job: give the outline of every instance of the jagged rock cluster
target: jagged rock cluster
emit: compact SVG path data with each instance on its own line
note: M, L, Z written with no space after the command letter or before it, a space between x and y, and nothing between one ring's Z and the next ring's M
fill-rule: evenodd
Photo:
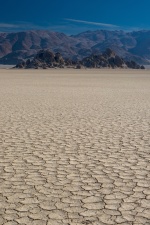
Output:
M137 62L132 61L128 62L129 61L124 61L122 58L115 54L115 52L110 49L106 49L106 50L103 54L99 55L92 55L83 59L81 63L82 63L82 65L88 68L105 68L103 67L110 68L125 68L140 69L144 69L144 66L141 66L136 63Z
M33 60L28 59L27 61L22 61L21 63L17 64L15 68L23 68L27 69L32 68L36 69L40 68L44 69L51 68L69 68L67 67L79 69L82 68L125 68L140 69L144 69L144 66L141 66L137 64L137 63L133 61L129 61L127 62L117 55L110 49L106 49L106 50L103 54L99 55L97 55L93 54L88 57L87 57L80 61L73 61L70 59L64 59L60 53L56 53L56 54L53 53L49 50L40 50L37 54L33 59Z
M26 62L24 61L16 65L18 66L15 67L20 68L32 68L36 69L41 68L45 69L48 68L54 68L56 67L63 68L65 64L65 62L63 58L60 53L57 53L55 54L48 50L42 50L37 53L37 54L33 59L33 60L28 59Z

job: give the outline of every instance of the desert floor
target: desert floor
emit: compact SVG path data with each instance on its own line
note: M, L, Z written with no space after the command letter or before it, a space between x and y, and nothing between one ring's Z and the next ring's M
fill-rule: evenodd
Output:
M150 71L122 70L11 70L0 69L0 76L0 202L0 224L11 225L84 225L150 225L150 112Z

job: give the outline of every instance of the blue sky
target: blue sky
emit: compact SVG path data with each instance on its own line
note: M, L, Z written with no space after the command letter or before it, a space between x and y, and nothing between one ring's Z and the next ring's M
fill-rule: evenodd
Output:
M73 34L88 30L96 30L100 29L107 30L125 30L129 31L131 30L150 29L150 0L85 0L42 0L0 0L0 32L27 30L42 29L50 30L67 33L68 34Z

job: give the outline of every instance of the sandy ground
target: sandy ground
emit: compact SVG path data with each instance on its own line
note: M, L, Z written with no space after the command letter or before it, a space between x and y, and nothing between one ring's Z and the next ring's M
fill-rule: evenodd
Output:
M0 64L0 69L9 69L14 67L16 65L6 65Z
M150 71L118 70L8 70L0 69L0 76L0 202L0 224L11 225L99 225L150 225L150 220L150 106Z

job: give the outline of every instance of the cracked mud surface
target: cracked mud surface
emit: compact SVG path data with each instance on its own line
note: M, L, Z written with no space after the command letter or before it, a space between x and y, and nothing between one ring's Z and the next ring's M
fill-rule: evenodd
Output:
M0 225L7 225L103 225L150 225L150 112L150 72L146 71L76 70L21 71L11 70L0 70L0 198Z

